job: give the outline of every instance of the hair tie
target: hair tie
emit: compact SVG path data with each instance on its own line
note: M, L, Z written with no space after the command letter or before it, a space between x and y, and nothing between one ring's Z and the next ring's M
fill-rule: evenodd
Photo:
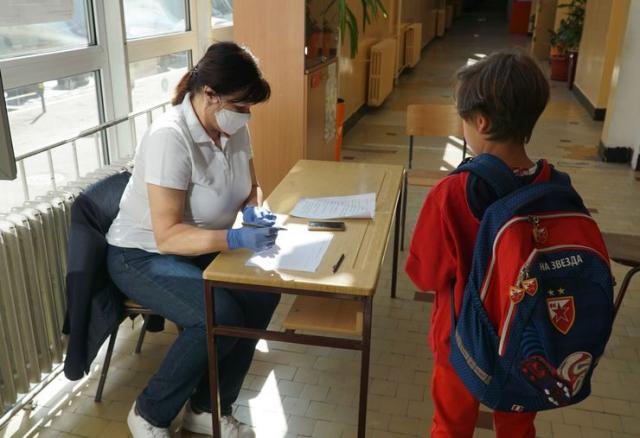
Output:
M197 65L192 68L191 73L193 76L197 76L198 72L198 67Z

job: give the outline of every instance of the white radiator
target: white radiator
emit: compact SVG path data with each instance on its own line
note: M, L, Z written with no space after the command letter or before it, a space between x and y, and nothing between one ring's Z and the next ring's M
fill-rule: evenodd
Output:
M66 305L65 293L66 257L71 205L79 192L93 182L124 169L123 164L115 164L93 173L57 191L29 202L5 215L0 215L0 415L18 400L21 394L27 393L32 385L41 381L56 363L62 363L65 346L62 331Z
M407 66L414 67L420 62L422 46L422 23L411 23L406 29L404 36L404 41L405 61Z
M371 106L380 106L391 92L393 88L395 75L396 51L396 38L386 38L371 46L370 53L369 79L367 104Z

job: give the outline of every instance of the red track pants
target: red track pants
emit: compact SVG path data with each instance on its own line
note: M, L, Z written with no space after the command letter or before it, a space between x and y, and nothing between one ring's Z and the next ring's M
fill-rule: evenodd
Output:
M432 395L434 403L434 416L431 433L431 438L472 438L478 414L479 403L466 388L451 366L435 364L432 379ZM494 426L497 438L535 438L534 420L536 413L517 413L494 411Z

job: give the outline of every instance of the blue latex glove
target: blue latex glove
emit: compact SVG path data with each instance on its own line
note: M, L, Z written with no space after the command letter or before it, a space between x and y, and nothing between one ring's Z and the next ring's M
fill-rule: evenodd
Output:
M261 228L241 227L243 228L230 229L227 234L227 242L229 249L247 248L255 252L266 250L274 246L276 238L278 233L278 229L270 227Z
M268 227L274 225L276 220L276 215L269 210L263 207L251 206L247 206L242 210L243 218L243 222L245 223Z

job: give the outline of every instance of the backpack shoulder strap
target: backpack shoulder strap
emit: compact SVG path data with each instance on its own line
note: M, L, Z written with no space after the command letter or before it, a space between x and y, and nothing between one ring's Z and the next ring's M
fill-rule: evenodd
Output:
M471 172L489 185L500 199L520 187L518 181L510 168L500 159L490 154L481 154L470 160L465 161L456 169L451 173Z

